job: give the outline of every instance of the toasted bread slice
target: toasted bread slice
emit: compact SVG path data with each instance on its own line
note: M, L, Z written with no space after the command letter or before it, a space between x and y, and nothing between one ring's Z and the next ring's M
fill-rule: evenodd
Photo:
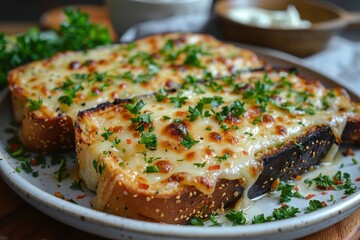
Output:
M101 103L121 98L130 98L135 96L153 93L162 88L167 89L175 88L186 81L190 82L194 79L204 79L210 76L217 78L228 76L247 69L264 67L265 63L252 52L229 44L225 44L207 35L177 33L151 36L130 44L119 44L81 52L68 52L60 53L49 59L27 64L12 71L8 78L16 120L22 122L22 137L26 147L34 151L49 152L74 147L74 136L73 123L78 112L95 106ZM38 107L28 106L34 101L38 102Z
M133 218L177 224L185 224L194 216L205 218L212 213L228 207L237 207L241 205L240 197L255 197L268 192L281 180L288 180L304 172L311 166L319 164L326 156L331 159L341 141L341 135L348 120L357 118L356 107L342 89L327 90L318 81L308 81L295 74L284 71L256 72L242 73L238 76L196 85L197 92L192 89L175 91L162 98L150 96L129 100L120 100L81 112L78 116L76 124L76 148L80 169L80 175L89 189L96 191L96 196L92 202L95 209Z

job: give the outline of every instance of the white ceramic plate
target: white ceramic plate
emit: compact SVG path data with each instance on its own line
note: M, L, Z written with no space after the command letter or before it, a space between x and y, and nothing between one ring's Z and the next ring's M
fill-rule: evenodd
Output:
M231 223L220 216L218 220L225 223L222 227L209 227L207 222L205 227L183 226L144 222L111 215L91 209L89 200L95 195L84 188L85 192L69 189L73 180L71 176L60 183L52 177L59 165L52 166L48 158L45 169L38 166L33 168L40 173L36 178L30 174L26 174L23 170L19 173L14 170L19 166L19 161L10 157L6 150L6 140L11 136L3 131L9 127L12 117L10 102L7 92L3 90L0 94L0 173L4 179L17 194L36 208L52 217L69 225L100 236L118 239L130 238L141 239L157 239L161 238L172 239L194 238L199 239L274 239L278 240L296 238L307 235L327 227L343 219L359 208L360 204L360 190L353 194L343 199L343 191L327 191L327 195L322 195L321 191L307 188L303 182L294 182L305 196L310 193L317 194L314 198L325 202L330 205L313 213L304 214L309 201L304 199L292 199L289 205L299 208L302 213L294 218L256 225L246 225L233 227ZM285 54L270 50L255 48L258 52L274 66L297 66L301 74L310 78L319 79L328 87L339 86L336 82L303 66L298 59ZM354 164L351 157L344 157L339 153L331 166L325 166L304 175L302 179L315 177L320 173L334 175L338 170L349 173L357 188L360 189L360 182L355 182L355 178L360 178L360 164ZM254 206L245 211L250 222L254 214L264 213L266 217L271 215L273 209L279 207L279 193L269 195L253 203ZM76 161L75 153L66 153L68 161L68 168L75 172ZM78 205L54 196L55 192L61 192L65 198L75 200ZM360 150L358 147L355 151L355 158L360 160ZM351 93L353 100L360 101L358 94ZM336 203L330 201L330 195L334 195ZM86 198L80 199L76 198L82 194L86 194ZM341 164L345 166L340 169Z

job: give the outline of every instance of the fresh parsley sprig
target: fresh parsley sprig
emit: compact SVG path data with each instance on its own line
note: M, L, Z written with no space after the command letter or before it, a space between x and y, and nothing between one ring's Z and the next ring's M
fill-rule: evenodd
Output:
M111 44L111 38L108 29L90 22L88 14L72 8L68 8L64 10L66 21L61 26L58 33L53 31L43 32L36 28L31 29L25 33L13 37L9 37L4 33L0 33L0 87L5 87L7 75L10 70L20 65L33 61L48 58L61 51L70 50L81 50L90 49L102 45Z

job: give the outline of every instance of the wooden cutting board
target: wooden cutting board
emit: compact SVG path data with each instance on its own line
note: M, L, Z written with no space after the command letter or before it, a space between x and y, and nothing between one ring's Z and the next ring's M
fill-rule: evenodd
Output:
M0 177L0 240L7 239L45 239L49 240L56 239L78 240L81 239L93 240L105 239L79 230L66 225L51 218L32 207L20 198L8 187ZM300 239L302 240L339 240L337 239L358 240L360 237L360 209L359 209L349 217L331 227L306 237Z

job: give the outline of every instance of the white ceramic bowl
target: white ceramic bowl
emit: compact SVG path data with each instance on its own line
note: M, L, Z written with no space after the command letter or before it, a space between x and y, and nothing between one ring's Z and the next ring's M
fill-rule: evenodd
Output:
M199 13L206 14L210 13L211 8L213 0L108 0L106 1L108 8L110 17L113 24L117 33L121 36L127 29L135 24L146 21L150 20L154 20L166 18L171 16L180 15L198 14Z

